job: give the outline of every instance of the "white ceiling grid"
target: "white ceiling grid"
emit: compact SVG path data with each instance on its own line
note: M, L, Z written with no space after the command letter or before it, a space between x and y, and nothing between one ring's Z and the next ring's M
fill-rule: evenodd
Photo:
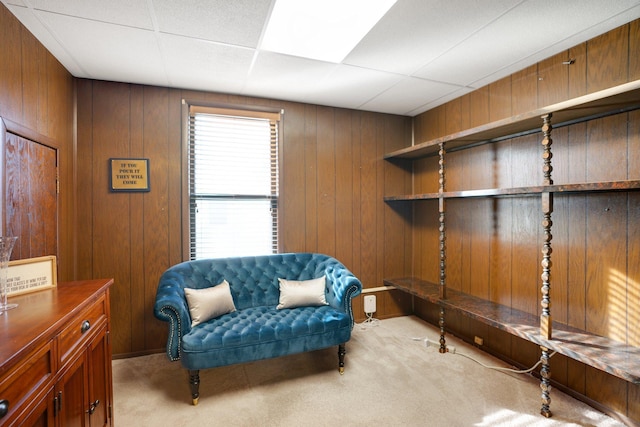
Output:
M340 64L320 61L260 50L260 42L276 0L1 0L12 12L75 77L228 93L413 116L492 82L596 36L640 17L640 0L399 0Z

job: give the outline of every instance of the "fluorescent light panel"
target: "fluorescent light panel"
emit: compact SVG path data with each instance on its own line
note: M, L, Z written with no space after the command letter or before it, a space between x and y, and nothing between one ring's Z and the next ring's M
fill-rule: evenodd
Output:
M387 12L395 4L396 0L277 0L271 15L261 46L265 50L296 56L336 63L340 63L370 30Z

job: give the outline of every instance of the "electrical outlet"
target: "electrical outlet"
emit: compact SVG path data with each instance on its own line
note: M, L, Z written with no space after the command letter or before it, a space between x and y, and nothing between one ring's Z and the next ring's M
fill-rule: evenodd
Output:
M376 296L374 295L366 295L364 298L364 312L369 314L370 313L375 313L376 311Z
M482 346L483 344L483 338L479 337L480 336L475 336L474 339L474 343L479 346Z

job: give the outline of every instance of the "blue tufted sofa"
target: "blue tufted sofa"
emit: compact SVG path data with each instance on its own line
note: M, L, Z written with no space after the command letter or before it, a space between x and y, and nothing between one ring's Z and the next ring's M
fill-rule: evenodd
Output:
M211 259L188 261L173 266L163 273L158 284L154 312L157 318L169 323L169 332L166 349L170 361L180 360L183 367L189 370L192 403L197 406L199 395L199 370L321 349L337 345L340 374L344 369L345 343L349 340L354 323L351 304L352 298L360 294L362 286L359 280L337 260L327 255L307 253L291 253L260 256ZM189 288L201 289L216 286L224 280L228 282L236 311L221 315L192 327L189 308L184 289ZM278 278L302 281L323 277L326 277L325 297L327 305L277 309L280 292Z

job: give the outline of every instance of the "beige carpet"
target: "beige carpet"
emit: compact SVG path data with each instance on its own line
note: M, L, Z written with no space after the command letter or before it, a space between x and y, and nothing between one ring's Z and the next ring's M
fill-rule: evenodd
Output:
M529 375L506 373L485 368L473 361L458 354L439 354L436 347L426 347L422 339L438 340L439 336L435 328L414 316L383 320L373 325L357 325L347 346L345 375L340 376L337 369L337 348L252 363L202 371L199 406L191 406L187 374L178 362L170 363L164 354L117 360L113 361L114 399L114 417L116 426L441 426L618 426L622 424L557 390L551 390L553 418L546 419L539 415L540 390L538 380ZM456 346L456 352L467 354L491 366L507 365L450 336L447 344Z

